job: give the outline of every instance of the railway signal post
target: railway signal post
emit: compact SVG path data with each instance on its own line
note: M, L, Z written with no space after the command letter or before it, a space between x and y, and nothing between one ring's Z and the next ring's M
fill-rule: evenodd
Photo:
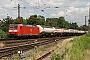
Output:
M21 50L18 50L19 59L21 59L21 55L19 55L23 53L22 52Z

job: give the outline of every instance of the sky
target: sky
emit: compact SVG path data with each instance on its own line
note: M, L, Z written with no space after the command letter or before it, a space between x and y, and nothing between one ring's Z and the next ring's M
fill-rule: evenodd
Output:
M8 16L12 17L13 19L17 18L18 14L17 11L18 13L17 7L19 3L20 5L20 16L26 19L27 18L31 17L30 16L35 14L44 16L46 18L57 18L61 16L63 16L67 22L68 21L70 23L75 22L80 26L85 24L85 16L87 16L86 19L87 17L87 22L86 22L88 26L89 12L89 10L90 0L1 0L0 3L0 18L1 20L7 17Z

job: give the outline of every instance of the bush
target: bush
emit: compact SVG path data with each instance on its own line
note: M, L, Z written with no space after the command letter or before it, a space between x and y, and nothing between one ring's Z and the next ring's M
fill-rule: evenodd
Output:
M51 59L52 60L61 60L61 56L59 54L53 53Z
M77 38L78 39L73 39L75 40L71 42L73 43L72 48L70 54L70 59L73 60L71 59L76 60L84 60L85 55L84 51L87 49L90 49L90 34L86 35L84 35Z
M3 38L7 38L7 33L3 31L0 29L0 39Z

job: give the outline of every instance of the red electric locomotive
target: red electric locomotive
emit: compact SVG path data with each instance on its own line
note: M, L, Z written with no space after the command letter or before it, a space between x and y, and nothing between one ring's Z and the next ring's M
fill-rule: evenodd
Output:
M8 32L10 38L14 38L18 37L21 38L34 37L38 37L40 32L38 27L37 26L29 25L17 24L10 24Z

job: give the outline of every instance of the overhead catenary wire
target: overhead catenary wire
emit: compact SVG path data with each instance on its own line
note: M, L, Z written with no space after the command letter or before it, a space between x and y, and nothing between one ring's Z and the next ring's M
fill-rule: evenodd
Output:
M45 4L43 0L40 1L45 5L46 5L46 2Z
M36 6L32 4L27 2L29 5L34 6L31 8L36 9L37 9L46 14L49 14L45 12L45 9L40 6L40 0L37 0ZM45 5L44 1L42 0L41 0L43 3ZM23 1L26 2L26 0Z
M36 1L36 5L35 3L33 4L29 2L26 0L17 0L20 1L24 2L25 5L29 5L27 6L29 7L26 6L26 8L30 8L36 9L46 14L47 14L51 15L47 12L47 7L49 12L50 10L51 12L54 11L55 8L61 8L57 6L55 7L46 6L49 4L45 3L45 1L41 0L34 0ZM43 3L43 6L40 5L40 3ZM6 8L9 9L11 8ZM12 8L11 10L13 10ZM14 0L12 0L12 1L13 1ZM49 2L50 2L50 1L49 0ZM52 8L53 8L53 9L52 10Z

